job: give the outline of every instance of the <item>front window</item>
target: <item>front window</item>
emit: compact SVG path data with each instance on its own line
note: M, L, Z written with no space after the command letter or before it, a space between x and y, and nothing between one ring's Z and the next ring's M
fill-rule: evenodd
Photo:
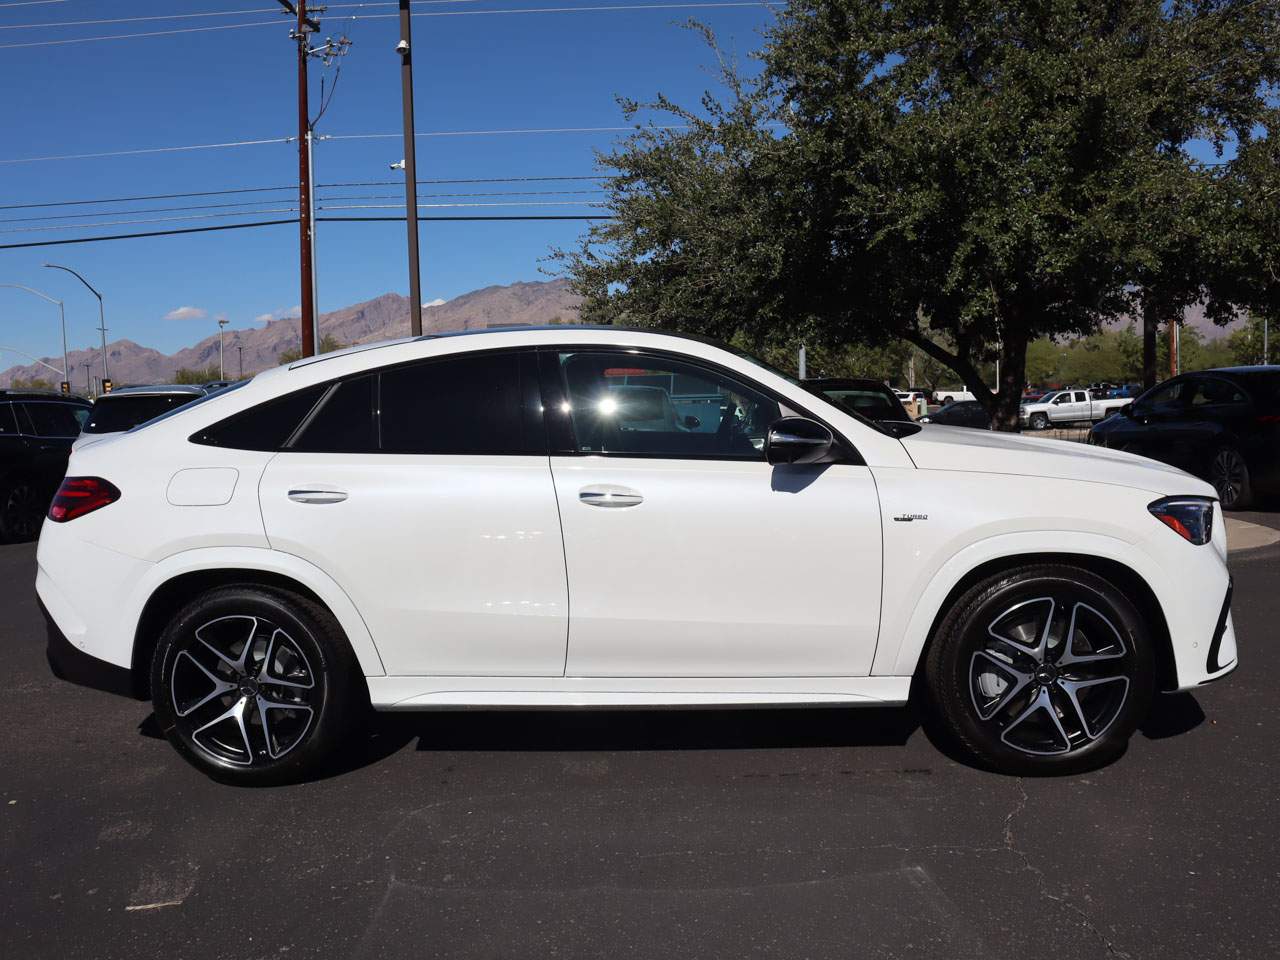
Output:
M81 426L87 413L87 408L72 404L55 402L26 402L21 405L29 421L31 433L36 436L45 437L77 437L81 431Z
M634 353L560 353L559 366L565 389L575 451L585 453L664 458L707 458L764 460L764 440L770 424L782 416L777 401L722 373L679 360Z

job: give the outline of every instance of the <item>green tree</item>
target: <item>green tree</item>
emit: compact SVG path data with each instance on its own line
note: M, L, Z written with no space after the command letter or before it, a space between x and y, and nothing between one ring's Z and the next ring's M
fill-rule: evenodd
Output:
M329 334L324 334L321 339L317 352L319 354L345 349L345 345ZM301 347L284 350L279 354L278 363L282 365L294 362L302 358Z
M221 379L221 372L218 364L213 364L203 369L179 368L174 375L173 382L177 384L202 384Z
M1247 147L1270 116L1267 83L1277 78L1277 3L1218 0L1142 0L1105 4L898 0L793 0L765 39L761 79L748 82L729 64L722 75L729 94L690 111L661 97L648 106L673 117L677 129L645 125L601 161L611 171L609 206L616 219L592 228L576 250L558 254L584 298L584 317L684 327L741 342L888 345L902 338L961 377L1004 429L1015 429L1031 342L1085 336L1128 314L1144 285L1158 286L1172 304L1206 281L1204 254L1229 224L1228 175L1192 164L1183 148L1192 138ZM1236 248L1231 263L1256 272L1262 252ZM998 359L1001 379L992 387L984 374ZM642 105L623 103L630 116Z
M1246 319L1245 325L1228 336L1227 343L1232 363L1241 365L1268 364L1277 352L1272 345L1271 341L1276 332L1273 324L1264 332L1264 317L1258 314L1250 314ZM1264 342L1267 349L1264 353ZM1265 353L1271 353L1270 358Z
M18 390L48 390L53 389L55 385L46 378L36 377L25 379L15 377L11 382L11 389Z

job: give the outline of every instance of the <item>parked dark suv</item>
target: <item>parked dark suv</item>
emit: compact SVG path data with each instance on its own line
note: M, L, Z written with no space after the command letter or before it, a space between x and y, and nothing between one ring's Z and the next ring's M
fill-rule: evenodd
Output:
M0 541L15 542L34 538L65 471L71 446L89 414L89 401L52 393L0 390Z
M1137 398L1132 404L1095 426L1090 433L1090 442L1147 456L1176 466L1212 482L1225 509L1246 509L1260 496L1280 493L1280 365L1226 368L1186 374L1163 382Z

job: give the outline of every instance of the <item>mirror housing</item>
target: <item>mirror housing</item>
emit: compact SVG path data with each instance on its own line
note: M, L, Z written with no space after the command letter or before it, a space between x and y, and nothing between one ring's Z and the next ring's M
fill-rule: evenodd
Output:
M768 464L813 464L832 461L835 447L835 437L827 427L813 420L802 417L784 417L772 423L767 432L764 451Z
M691 415L686 415L683 419L683 424L686 429L695 430L701 426L701 421L697 416Z

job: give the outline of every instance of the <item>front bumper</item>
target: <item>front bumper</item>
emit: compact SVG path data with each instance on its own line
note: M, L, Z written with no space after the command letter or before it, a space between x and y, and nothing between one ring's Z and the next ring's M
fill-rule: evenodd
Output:
M1206 659L1205 669L1208 676L1199 685L1206 684L1226 676L1234 670L1238 664L1238 654L1231 613L1231 603L1233 595L1233 579L1229 579L1225 596L1209 646Z

